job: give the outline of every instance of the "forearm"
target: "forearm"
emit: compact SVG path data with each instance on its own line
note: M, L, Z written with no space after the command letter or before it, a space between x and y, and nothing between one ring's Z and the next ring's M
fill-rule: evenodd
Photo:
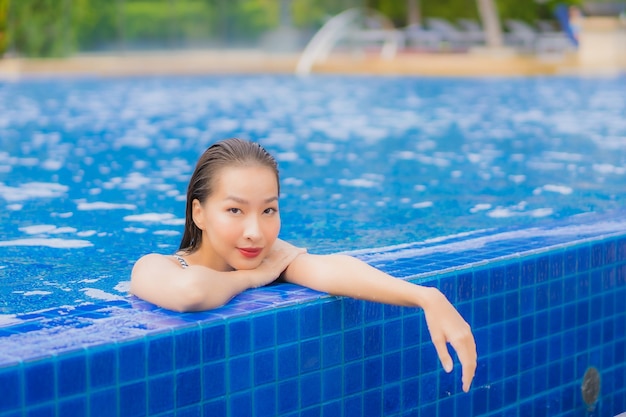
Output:
M212 271L208 272L206 268L190 266L186 271L187 276L182 279L181 286L183 287L181 311L199 311L213 309L222 306L228 302L234 297L240 293L252 287L252 281L245 271L220 272Z
M285 279L290 282L331 294L395 305L418 307L423 307L432 296L440 295L439 291L432 288L419 286L391 276L355 258L344 255L311 255L307 254L300 256L294 260L285 273Z

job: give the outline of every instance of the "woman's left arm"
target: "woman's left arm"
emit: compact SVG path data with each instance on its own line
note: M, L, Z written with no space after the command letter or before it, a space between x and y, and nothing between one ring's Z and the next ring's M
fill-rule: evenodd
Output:
M353 257L338 254L326 255L300 254L290 265L283 274L286 281L331 294L395 305L411 307L421 307L424 311L431 338L443 367L449 373L453 367L453 362L448 352L447 342L455 349L463 369L463 391L468 391L475 372L477 356L475 342L470 327L442 293L437 288L420 286L391 276Z

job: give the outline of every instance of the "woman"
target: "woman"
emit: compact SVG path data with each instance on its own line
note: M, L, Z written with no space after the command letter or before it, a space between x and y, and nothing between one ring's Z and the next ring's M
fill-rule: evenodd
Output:
M184 234L178 252L172 256L149 254L138 260L132 271L131 292L141 298L168 309L179 311L197 311L219 307L244 290L266 285L280 277L286 281L331 294L402 306L421 307L424 311L430 334L444 369L449 373L454 365L445 344L450 343L456 351L463 368L463 390L468 392L476 367L476 346L469 326L439 290L414 284L388 275L355 258L344 255L314 255L277 238L280 230L278 169L274 158L258 144L234 138L216 143L207 149L198 161L187 190L186 220Z

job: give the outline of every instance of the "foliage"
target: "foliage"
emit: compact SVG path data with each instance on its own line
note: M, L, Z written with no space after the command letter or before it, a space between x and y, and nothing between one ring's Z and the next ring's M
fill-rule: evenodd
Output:
M501 18L512 18L524 20L530 22L534 22L540 19L553 19L553 9L558 4L580 4L582 0L545 0L541 2L526 0L496 0L496 5ZM422 17L439 17L454 21L460 18L466 18L479 19L476 0L418 0ZM406 25L407 7L407 0L367 0L368 6L381 11L392 19L396 25L400 27Z
M12 0L0 0L0 56L7 45L21 55L42 57L53 56L65 56L80 50L92 51L125 48L176 47L196 45L231 45L241 44L254 45L267 32L277 27L286 20L281 20L281 7L289 7L289 23L306 32L313 32L331 17L348 8L365 5L388 15L399 28L407 24L407 0ZM557 3L580 4L583 0L496 0L499 13L502 18L515 18L531 21L552 18L552 9ZM479 18L475 0L414 0L420 3L422 17L438 16L454 21L459 18Z
M8 44L9 35L8 34L8 6L9 0L0 0L0 58L3 56L7 48Z
M88 0L15 0L8 3L8 11L9 20L8 24L10 43L15 50L26 56L48 57L69 55L75 49L76 41L76 30L77 22L81 19Z

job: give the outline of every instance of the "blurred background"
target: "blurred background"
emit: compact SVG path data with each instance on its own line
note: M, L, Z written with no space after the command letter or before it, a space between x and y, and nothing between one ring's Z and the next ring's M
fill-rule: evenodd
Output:
M441 36L441 29L432 18L440 19L452 24L452 29L469 31L474 23L480 32L484 18L479 7L482 2L493 8L500 20L499 25L505 35L515 30L505 23L510 20L525 22L538 32L560 31L557 9L564 6L578 6L585 16L622 16L626 7L626 1L538 0L260 0L0 0L0 56L25 57L66 57L78 54L124 53L138 51L237 48L250 48L272 51L298 51L303 49L317 31L332 17L350 8L365 7L379 12L388 18L395 28L404 29L411 27L440 34L431 50L449 50L453 41Z

